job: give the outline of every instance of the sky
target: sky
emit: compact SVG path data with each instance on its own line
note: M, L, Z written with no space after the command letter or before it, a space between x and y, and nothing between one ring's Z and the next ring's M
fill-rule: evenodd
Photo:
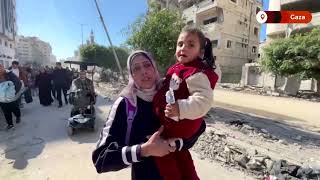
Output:
M260 42L265 40L266 38L266 24L262 24L261 28L260 37ZM263 0L263 10L268 10L269 4L269 0Z
M91 29L94 31L96 38L96 43L109 46L106 35L101 24L94 2L94 0L16 0L18 33L18 35L31 36L36 36L52 45L53 53L59 59L73 56L74 52L82 42L81 24L83 24L83 32L84 44L89 36ZM115 45L120 45L127 39L123 32L127 28L129 24L133 23L137 17L145 13L147 9L147 0L98 0L99 5L113 43Z
M53 54L56 55L58 60L73 56L74 52L82 42L81 24L83 24L83 38L85 43L89 36L91 28L95 34L96 43L109 46L106 35L101 24L94 2L94 0L16 0L18 33L18 35L30 36L34 36L38 37L42 40L48 42L52 46ZM124 32L127 27L135 21L135 19L141 15L146 13L147 9L147 0L98 0L103 17L105 21L113 44L116 45L120 45L124 43L127 37ZM260 36L260 40L265 39L265 27L262 27L262 32ZM266 6L269 0L264 0Z

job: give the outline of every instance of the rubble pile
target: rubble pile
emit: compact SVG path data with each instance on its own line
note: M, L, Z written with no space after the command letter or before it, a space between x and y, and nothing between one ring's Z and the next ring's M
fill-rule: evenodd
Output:
M236 169L241 169L250 174L260 179L313 179L320 178L320 166L306 167L301 167L301 166L289 163L285 160L281 160L277 161L268 156L259 153L257 150L253 151L248 151L241 147L235 146L229 139L231 135L214 130L210 130L203 134L193 148L193 150L199 154L201 159L207 158L211 160L220 162L225 166ZM262 129L262 130L252 127L240 121L231 121L230 125L239 130L245 134L249 134L253 136L257 135L262 138L266 138L275 141L281 141L285 144L285 141L281 140L274 136L269 134L266 130Z
M267 169L271 169L273 162L270 157L266 156L260 154L256 151L251 154L244 149L236 146L228 142L227 135L211 130L203 134L199 139L197 143L193 148L200 156L201 159L207 158L211 160L218 161L227 166L233 167L237 169L247 169L249 173L251 173L258 177L267 174Z
M100 82L96 82L95 87L96 91L100 94L106 97L104 98L107 99L111 101L115 100L118 96L119 98L119 94L121 91L125 86L126 85L118 82L110 83Z
M303 167L296 165L288 163L286 160L281 160L274 162L270 170L268 170L268 174L267 174L265 179L274 179L285 180L287 179L292 180L297 179L316 180L320 179L320 168L318 167Z

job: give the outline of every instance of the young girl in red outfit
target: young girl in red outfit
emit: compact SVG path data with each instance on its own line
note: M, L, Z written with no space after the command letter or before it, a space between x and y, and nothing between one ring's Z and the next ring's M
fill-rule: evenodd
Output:
M202 32L195 28L187 27L182 30L179 36L177 43L175 56L178 61L168 69L163 86L157 93L153 99L154 109L165 129L162 135L166 138L187 138L192 136L199 128L203 120L203 116L207 113L212 106L213 96L213 90L218 79L217 75L214 71L214 60L212 52L212 46L210 40L206 38ZM179 150L162 157L155 157L156 163L161 175L166 180L195 180L199 179L196 172L189 150ZM177 140L176 143L181 143L182 141Z

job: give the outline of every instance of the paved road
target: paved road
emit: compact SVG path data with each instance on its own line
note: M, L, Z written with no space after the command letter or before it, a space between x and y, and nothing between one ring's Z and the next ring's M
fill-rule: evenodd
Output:
M70 138L67 134L66 126L67 122L66 120L70 111L71 106L66 106L62 109L56 108L56 105L49 107L44 107L40 106L37 100L31 104L26 105L22 110L23 116L21 124L17 125L13 131L6 132L3 116L0 122L0 180L86 180L90 179L99 180L101 179L116 180L130 179L130 169L128 168L118 172L111 172L100 175L96 173L91 161L91 153L98 138L99 131L94 133L90 132L80 132ZM211 163L205 160L200 160L194 155L196 167L202 180L212 180L217 179L222 180L235 179L254 179L246 176L241 172L228 170L215 163ZM99 127L102 127L111 103L108 103L100 97L96 107Z

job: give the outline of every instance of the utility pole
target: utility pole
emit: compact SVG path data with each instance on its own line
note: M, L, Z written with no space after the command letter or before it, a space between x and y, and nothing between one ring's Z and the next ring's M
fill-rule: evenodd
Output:
M80 24L81 26L81 31L82 43L82 47L83 45L83 25L85 24Z
M120 72L122 76L124 82L125 78L125 77L120 64L118 57L114 48L110 37L106 26L100 10L99 6L97 2L97 0L94 0L96 7L100 17L101 22L104 28L104 30L107 36L109 42L112 49L113 53L114 56Z

